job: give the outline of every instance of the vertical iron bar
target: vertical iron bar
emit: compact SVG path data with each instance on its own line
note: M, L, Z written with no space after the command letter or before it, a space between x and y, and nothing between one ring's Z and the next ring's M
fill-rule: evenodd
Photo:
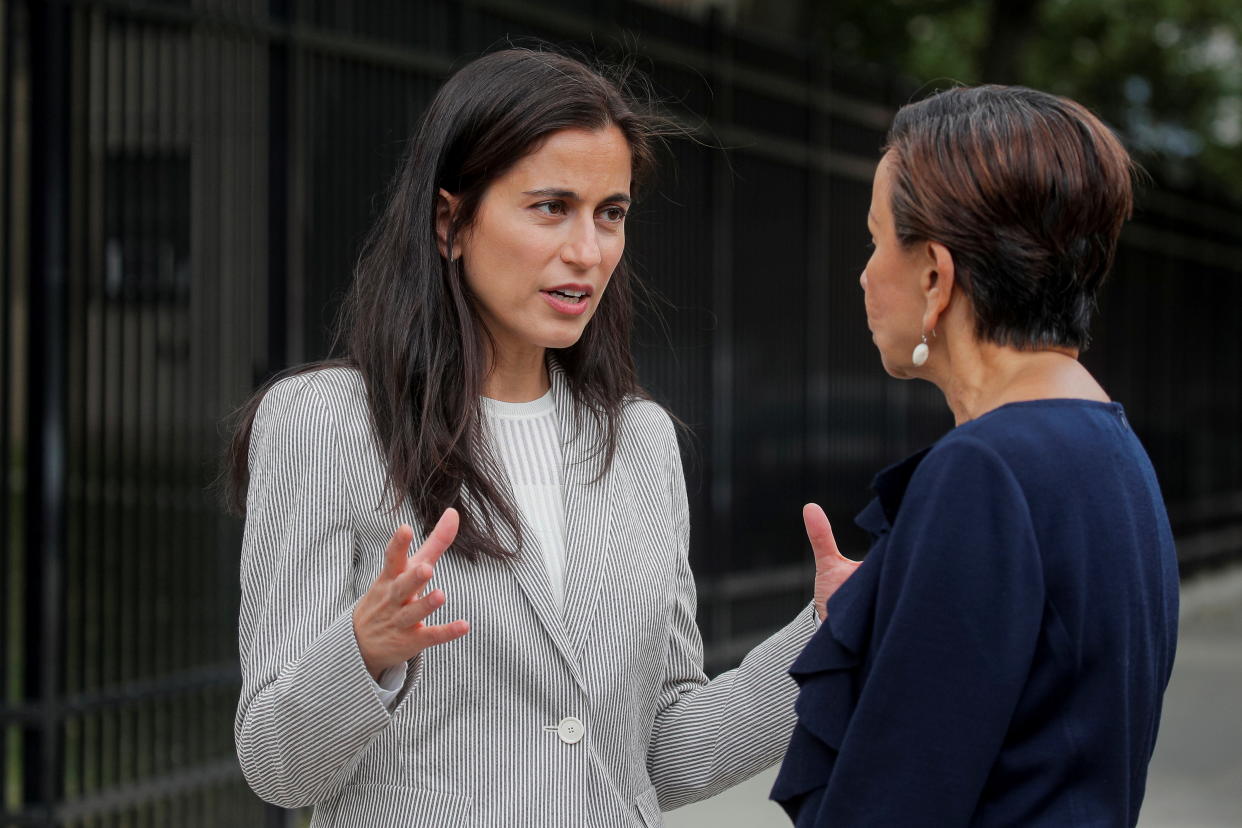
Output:
M133 647L131 682L150 678L150 665L146 657L153 632L148 613L154 595L147 588L151 563L159 541L160 509L156 494L161 469L154 463L158 443L156 361L156 319L163 301L160 268L162 231L167 215L160 216L159 191L167 170L158 132L158 44L164 30L146 25L137 30L138 105L135 129L135 160L139 185L134 224L143 260L136 306L135 392L132 535L125 559L130 562L126 580L131 589L130 639ZM140 783L149 757L145 749L146 707L139 705L128 705L130 781ZM139 826L144 805L135 803L133 817Z
M3 30L3 63L0 67L0 190L0 330L0 394L7 400L15 399L15 390L12 386L12 357L16 335L11 326L17 264L12 242L18 196L12 175L11 160L14 151L15 124L14 87L15 52L19 46L15 29L15 2L0 0ZM0 608L0 709L18 701L12 694L10 666L15 666L16 655L9 647L13 638L11 601L16 580L17 550L12 538L13 527L11 515L16 495L12 488L14 460L11 443L11 405L0 406ZM0 727L0 800L7 805L7 787L10 776L9 759L10 727Z
M31 231L28 313L32 346L27 351L30 392L27 402L29 433L26 473L25 570L31 583L26 592L25 634L26 656L26 698L38 700L41 712L38 728L26 735L25 766L34 771L24 777L25 799L51 809L61 794L58 687L60 683L62 562L65 554L66 380L66 280L69 210L69 10L62 1L33 2L30 11L32 53L31 92L32 126L31 165L37 185L31 187Z
M733 175L730 161L722 151L712 155L711 202L713 296L712 306L717 322L712 343L712 444L710 473L711 489L711 579L718 579L733 568L733 516L734 366L733 344L734 340L733 297L735 292L733 258ZM712 123L719 128L732 123L732 50L720 11L714 6L708 16L712 54L712 80L716 87L712 109ZM712 608L712 636L718 641L728 640L732 634L732 599L716 596Z
M111 439L115 444L113 462L108 471L118 497L109 546L104 548L105 566L110 576L108 617L113 650L116 654L110 681L119 686L132 679L132 645L127 632L132 597L126 551L131 541L135 475L131 466L137 443L129 431L134 417L133 391L134 385L135 311L134 304L141 289L142 264L133 221L139 202L139 182L133 172L135 141L134 132L141 110L136 63L135 21L118 22L115 31L120 43L118 129L106 154L113 157L119 174L118 189L117 229L121 253L121 268L112 305L117 332L115 408ZM104 714L110 726L111 742L106 761L113 766L106 777L112 787L128 783L128 723L125 709L111 704Z
M11 386L11 338L15 337L11 324L13 281L16 277L15 257L12 246L12 228L17 198L11 174L14 132L14 53L18 46L14 23L14 2L0 0L0 24L3 28L3 60L0 66L0 206L0 394L7 400L14 400L14 390ZM11 541L11 511L14 495L11 487L13 462L10 443L11 419L10 404L0 407L0 608L0 678L0 708L6 708L15 701L10 694L10 665L15 655L10 649L10 606L15 550ZM7 782L9 778L9 729L0 726L0 786L0 802L7 803Z
M290 117L293 97L290 80L291 45L288 39L289 28L293 18L290 0L269 0L269 15L274 23L280 24L280 34L268 42L268 79L270 94L268 106L268 244L267 336L265 380L286 366L288 360L289 278L289 251L290 245L289 200L291 146ZM267 828L287 828L294 824L294 814L274 805L263 804L263 820ZM305 353L305 343L298 343L298 352Z
M192 194L189 329L192 333L188 358L188 372L194 379L186 389L186 403L183 407L186 431L179 478L187 493L184 525L191 527L196 539L184 552L193 555L205 554L207 547L200 538L207 531L197 499L190 494L195 488L197 463L202 456L200 445L202 411L208 404L207 371L212 355L205 350L213 338L208 328L207 304L223 270L218 259L218 236L213 230L220 210L217 197L219 177L214 141L219 119L213 108L209 67L213 65L209 50L213 43L214 32L192 31L190 35L191 58L188 78L190 106L187 112L190 153L190 189ZM192 698L186 694L169 700L167 726L173 745L169 753L178 759L177 766L193 758L190 752L192 723L189 713ZM182 644L171 655L172 666L179 670L189 666L189 654L185 645L188 635L186 601L174 608L171 637ZM186 796L179 796L168 803L173 824L183 824L188 805Z
M806 268L804 275L807 297L805 327L806 335L804 357L805 452L800 485L805 497L822 498L823 487L830 478L827 425L829 414L828 387L828 321L831 308L829 287L831 246L828 231L830 176L814 164L815 152L829 147L828 117L808 98L805 109L808 156L804 169L808 184L805 232ZM808 50L804 60L803 80L809 91L825 83L830 74L816 50Z
M269 14L272 23L280 26L281 35L270 38L268 49L268 82L269 86L268 119L268 197L267 349L263 380L286 366L287 342L288 227L290 72L290 49L287 39L290 9L288 0L269 0Z
M88 288L86 294L92 319L82 332L89 357L87 373L89 388L84 451L84 485L90 496L85 516L91 540L85 558L83 576L86 589L83 614L85 629L83 646L86 653L82 686L87 690L96 690L102 685L104 677L102 635L104 595L99 539L104 523L106 487L104 483L106 418L107 254L108 228L106 211L108 200L105 149L108 135L111 79L107 30L103 12L95 11L92 16L91 35L93 93L98 99L92 107L93 120L90 126L92 189L90 207L94 245L87 272ZM82 738L83 752L82 789L84 794L94 793L99 787L99 758L103 747L99 714L91 712L82 715Z
M61 690L68 697L83 690L85 580L83 576L83 550L86 538L84 452L86 345L86 278L89 247L90 174L88 149L90 30L88 19L79 11L76 18L83 24L71 25L70 46L70 121L69 173L72 192L68 267L66 275L68 333L65 339L67 380L66 389L67 479L66 562L62 592L64 604L63 671ZM63 798L82 795L82 717L66 713L62 724L63 744Z

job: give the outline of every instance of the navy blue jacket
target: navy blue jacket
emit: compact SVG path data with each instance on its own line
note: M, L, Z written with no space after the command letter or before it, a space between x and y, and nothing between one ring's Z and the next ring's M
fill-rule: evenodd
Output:
M1136 823L1176 643L1178 580L1174 545L1154 470L1118 404L1050 399L1006 405L954 429L932 447L881 473L873 483L877 496L857 520L875 539L865 562L829 601L827 619L789 671L800 685L797 726L772 794L800 828L815 826L1122 826Z

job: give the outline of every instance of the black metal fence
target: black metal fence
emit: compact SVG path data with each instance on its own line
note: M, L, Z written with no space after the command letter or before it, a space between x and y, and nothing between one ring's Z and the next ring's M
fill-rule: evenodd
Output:
M0 642L0 793L4 825L255 825L276 817L244 789L232 752L231 719L236 700L237 523L222 516L209 489L221 445L220 418L275 369L324 354L326 327L402 143L438 83L456 64L509 38L537 35L595 52L623 47L640 55L657 86L689 124L705 115L704 144L674 143L660 189L631 213L631 250L647 283L661 294L662 325L649 310L636 340L644 379L656 396L696 429L689 468L702 622L713 670L727 666L809 596L809 567L798 507L815 498L835 517L846 551L861 552L863 538L848 526L874 471L941 434L951 423L934 389L883 375L866 332L856 276L863 262L870 174L893 106L909 94L884 77L845 72L794 45L759 42L710 19L691 21L630 0L429 0L425 2L0 0L0 255L3 265L0 353ZM1242 304L1242 210L1155 190L1127 234L1087 361L1127 409L1159 469L1187 566L1242 551L1242 360L1235 315Z

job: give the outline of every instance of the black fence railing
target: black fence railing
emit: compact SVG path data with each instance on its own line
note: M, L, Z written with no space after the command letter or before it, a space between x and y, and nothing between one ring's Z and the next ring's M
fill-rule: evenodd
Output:
M0 257L1 261L0 414L0 795L4 825L257 825L284 820L246 791L233 756L230 727L235 702L238 523L221 515L210 488L221 446L220 418L276 369L323 355L330 318L402 144L439 81L466 57L532 34L593 52L635 52L674 112L699 129L703 142L675 141L659 188L633 211L628 237L641 275L663 298L635 336L644 379L655 395L695 428L688 451L696 568L711 669L724 668L809 596L809 564L798 508L812 498L830 510L847 551L861 553L864 540L849 524L876 469L940 435L951 422L934 389L884 377L866 332L856 275L863 264L869 181L888 118L909 92L883 76L846 72L791 44L770 44L731 30L715 18L689 20L631 0L503 0L191 2L119 0L0 0ZM1242 358L1233 317L1242 302L1242 210L1154 190L1125 238L1088 360L1146 440L1165 487L1186 566L1204 565L1242 551Z

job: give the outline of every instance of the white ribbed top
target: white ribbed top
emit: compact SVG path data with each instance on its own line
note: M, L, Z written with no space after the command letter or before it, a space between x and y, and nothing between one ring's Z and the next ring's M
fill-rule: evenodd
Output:
M560 607L564 608L565 522L562 483L562 456L552 394L551 390L538 400L516 404L482 397L488 429L498 459L508 475L516 505L542 551L553 595Z

